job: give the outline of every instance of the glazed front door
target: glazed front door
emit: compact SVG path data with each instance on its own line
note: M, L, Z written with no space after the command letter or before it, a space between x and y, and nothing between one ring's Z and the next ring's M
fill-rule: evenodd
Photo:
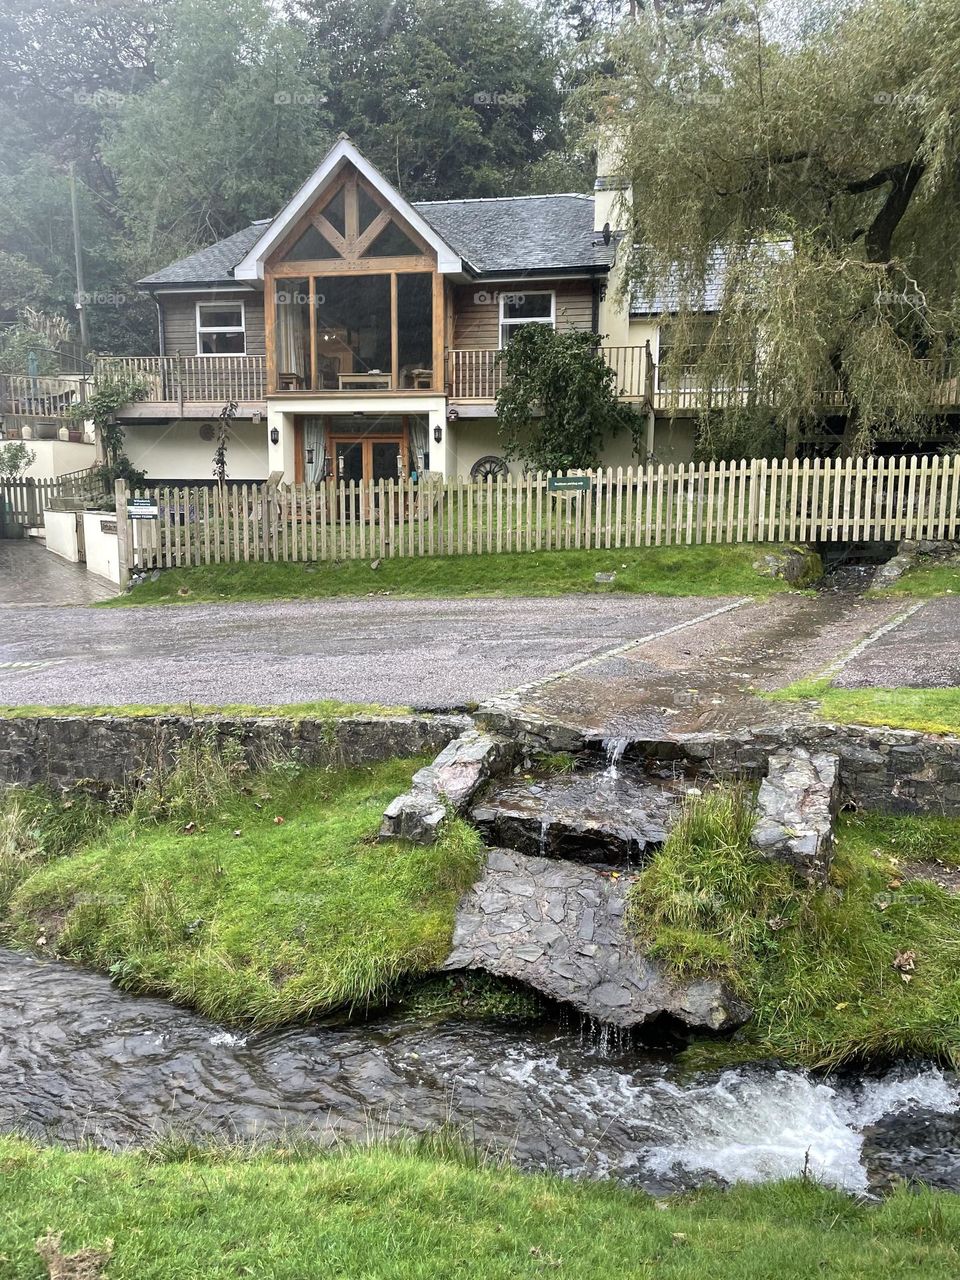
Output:
M367 509L369 502L368 482L397 480L400 476L403 454L403 442L401 437L366 437L357 438L333 437L332 442L335 479L348 488L352 480L357 486L354 496L354 512L369 520L371 513ZM378 503L378 496L375 492L373 499L375 508ZM349 491L345 500L349 502Z

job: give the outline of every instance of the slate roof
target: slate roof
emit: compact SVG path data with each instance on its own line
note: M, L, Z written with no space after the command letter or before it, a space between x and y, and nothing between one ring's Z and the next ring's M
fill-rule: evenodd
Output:
M259 221L228 237L196 252L137 282L143 286L151 286L181 284L222 284L231 283L233 279L233 270L257 240L271 220Z
M634 284L631 290L630 316L667 314L679 311L680 301L679 280L667 280L659 292L647 293L640 285ZM719 305L725 279L725 260L721 254L715 254L711 263L704 282L702 305L692 309L707 312L716 311Z
M541 196L423 202L414 206L444 239L480 274L497 274L531 270L536 271L584 269L606 269L612 260L613 246L592 243L600 237L593 231L594 201L591 195L558 194Z
M679 278L675 275L672 281L668 279L659 292L647 293L636 283L631 290L630 316L665 314L677 312L680 306ZM702 300L697 296L697 305L690 310L708 312L717 311L720 305L727 271L727 256L721 249L713 253L705 278ZM792 252L792 244L788 242L768 242L763 247L771 261Z
M413 206L476 273L495 275L536 271L607 270L615 247L592 243L600 238L593 230L594 203L592 195L561 194L540 196L422 202ZM271 222L264 219L139 281L142 286L227 284L233 281L233 270Z

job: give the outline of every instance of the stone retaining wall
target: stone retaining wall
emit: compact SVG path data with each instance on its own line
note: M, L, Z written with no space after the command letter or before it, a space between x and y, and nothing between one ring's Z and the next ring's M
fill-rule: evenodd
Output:
M798 747L813 753L828 753L839 757L840 803L877 811L927 813L960 816L960 738L922 733L917 731L853 725L809 724L630 740L624 754L625 761L660 763L675 761L679 767L692 772L703 770L724 778L741 777L760 779L766 774L772 753ZM566 724L485 708L479 718L497 732L516 735L529 750L603 753L603 742Z
M220 739L239 739L252 765L275 753L294 754L306 765L371 763L397 756L436 754L471 723L465 716L362 716L327 719L294 719L278 717L247 717L160 715L156 716L61 716L0 719L0 786L44 784L64 788L85 780L112 786L134 784L145 770L170 763L176 750L200 728Z

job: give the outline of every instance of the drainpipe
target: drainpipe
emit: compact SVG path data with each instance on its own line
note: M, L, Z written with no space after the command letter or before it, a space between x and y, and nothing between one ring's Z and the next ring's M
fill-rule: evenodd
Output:
M154 300L157 311L158 329L158 354L161 358L165 355L164 344L163 318L161 305L158 297L154 294Z

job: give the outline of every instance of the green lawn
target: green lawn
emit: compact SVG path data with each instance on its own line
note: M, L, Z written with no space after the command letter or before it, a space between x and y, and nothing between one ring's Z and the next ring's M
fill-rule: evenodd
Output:
M21 1280L43 1280L48 1273L35 1242L61 1232L63 1254L89 1249L89 1264L110 1255L108 1265L48 1274L109 1280L223 1280L246 1276L285 1280L330 1277L370 1280L511 1280L557 1275L572 1280L655 1277L665 1280L885 1280L955 1280L960 1271L960 1198L943 1193L898 1191L881 1204L866 1205L808 1182L798 1181L709 1192L660 1204L627 1189L523 1174L416 1149L352 1149L328 1155L288 1152L161 1159L140 1155L38 1149L16 1138L0 1138L0 1274Z
M643 946L684 977L719 975L731 982L754 1008L754 1017L731 1041L700 1046L690 1060L702 1062L770 1057L810 1066L831 1066L855 1059L929 1055L960 1064L960 899L927 880L901 880L901 863L931 857L960 866L960 819L868 815L842 817L828 887L816 890L803 885L788 866L762 858L750 844L752 817L748 804L734 793L710 793L688 805L683 818L630 889L629 919ZM909 951L916 960L906 979L893 961Z
M884 687L848 689L834 687L827 677L796 682L780 690L763 694L766 698L777 701L809 700L815 704L819 715L829 722L895 727L942 734L960 734L960 689L955 687L937 688Z
M676 596L768 595L788 588L785 582L760 575L752 566L764 554L774 548L765 544L644 548L635 550L577 551L386 559L373 571L368 560L325 563L256 563L224 564L165 571L156 582L148 581L96 607L127 607L138 604L289 598L313 598L386 594L401 597L551 596L572 593L646 593ZM617 574L613 584L593 581L597 572Z
M877 593L885 595L899 595L917 598L929 598L946 594L960 594L960 565L935 563L922 564L909 570L887 588Z
M437 968L449 952L456 901L475 877L482 860L479 834L455 821L434 847L375 841L382 811L392 798L408 788L413 771L426 760L397 760L374 766L333 771L301 770L288 761L263 774L231 773L232 763L200 753L193 775L188 770L136 798L132 812L105 826L101 817L69 842L45 840L43 832L61 830L55 802L21 822L21 843L4 839L4 812L0 810L0 882L9 897L5 929L14 944L61 956L110 972L121 985L161 994L194 1006L215 1019L273 1025L342 1006L353 1007L381 999L403 980ZM12 794L6 801L7 827L16 828L9 815L25 800Z

